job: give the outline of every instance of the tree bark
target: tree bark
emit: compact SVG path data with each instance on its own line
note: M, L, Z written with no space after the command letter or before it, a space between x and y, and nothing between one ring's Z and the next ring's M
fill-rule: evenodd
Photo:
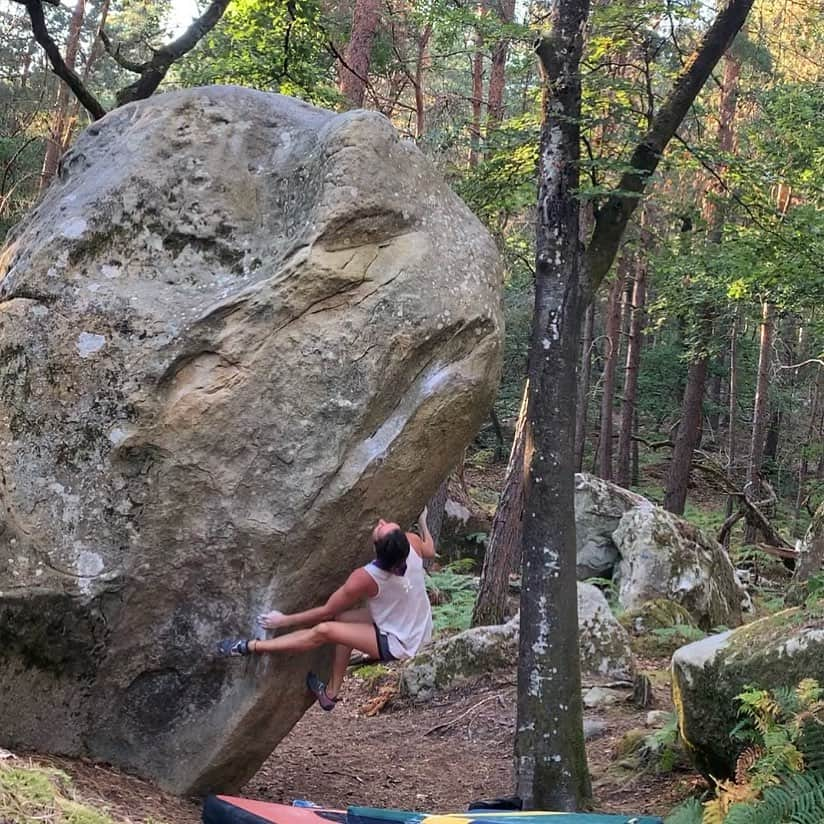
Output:
M523 468L524 452L524 429L526 413L527 389L525 387L507 468L505 481L494 517L489 541L484 558L478 592L471 621L472 626L499 624L504 619L510 572L517 567L517 561L520 555L522 538L522 520L524 500Z
M379 21L380 0L356 0L353 11L351 34L344 53L344 61L340 69L339 89L351 108L362 108L369 74L372 49Z
M816 428L824 386L824 369L819 368L817 372L810 409L809 417L804 440L801 446L798 472L796 501L794 510L793 527L793 535L797 534L799 519L809 467L809 450L812 443Z
M772 357L772 350L775 328L775 309L773 304L765 302L762 309L762 319L760 331L759 356L753 415L752 433L748 463L745 492L751 500L758 501L762 496L761 476L769 413L769 385ZM749 521L745 533L745 543L752 543L757 539L758 529Z
M728 462L727 475L732 486L737 487L738 483L736 476L737 452L736 440L737 436L738 398L738 364L737 343L739 320L739 314L736 309L730 333L729 363L728 416L727 447L728 451ZM731 516L738 504L737 499L733 496L728 496L726 512L727 519ZM729 549L730 533L728 530L725 534L724 546Z
M632 301L632 312L627 344L624 388L619 433L616 481L621 486L628 487L632 480L631 453L633 432L636 421L636 405L638 378L641 356L643 321L646 296L646 284L647 264L639 254L636 258L635 274Z
M470 145L469 164L472 168L477 165L480 159L481 141L481 131L483 96L483 39L480 29L476 28L474 35L474 49L472 63L472 98L471 102L472 114L470 126ZM479 3L477 13L480 18L484 12L483 6Z
M489 80L487 104L488 108L487 117L487 131L494 129L504 119L504 96L506 72L506 64L510 38L502 37L493 45ZM499 22L503 25L511 24L514 20L515 4L514 0L498 0L495 4Z
M799 555L797 559L788 600L789 603L803 603L804 586L811 576L820 571L824 562L824 501L817 509L813 516L809 527L800 548Z
M576 366L583 311L583 258L579 235L579 205L576 194L579 183L581 89L579 68L589 0L557 0L550 8L551 35L541 40L537 49L544 72L544 106L541 133L537 219L535 308L528 369L529 385L525 435L525 492L515 765L517 792L527 809L577 810L591 795L584 743L578 637L574 495L574 457Z
M618 265L615 278L610 288L606 314L605 333L607 348L602 381L601 415L599 445L599 476L610 482L613 478L613 430L615 378L620 349L621 311L621 297L623 293L626 273L625 258Z
M667 487L663 505L668 511L681 515L685 507L694 450L699 446L702 432L702 406L708 369L708 356L702 355L692 360L689 366L681 413L681 419L671 459L667 481Z
M584 327L576 408L575 451L575 468L578 473L582 470L587 427L592 358L592 350L594 323L594 305L591 301L586 308L584 319Z
M64 83L59 83L55 108L46 145L39 183L39 191L43 192L56 174L59 160L65 150L70 126L67 120L69 101L69 87ZM85 16L86 0L77 0L70 19L64 60L67 67L73 71L75 67L81 31Z
M432 497L427 503L427 525L434 542L437 547L442 529L445 510L445 506L448 496L449 475L442 482Z
M416 140L420 141L425 134L426 116L424 90L424 74L429 62L429 43L433 28L431 23L427 23L421 33L419 40L414 82L415 105L416 115L416 130L415 134Z

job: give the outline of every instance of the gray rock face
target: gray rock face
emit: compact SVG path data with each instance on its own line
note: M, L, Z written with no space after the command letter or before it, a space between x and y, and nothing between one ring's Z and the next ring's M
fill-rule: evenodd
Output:
M582 671L616 680L632 680L635 673L634 659L630 646L629 635L614 616L604 595L598 588L590 584L578 583L578 600L579 648Z
M213 660L214 641L226 635L252 633L254 616L268 606L291 612L315 605L370 555L368 528L380 514L408 523L438 486L484 418L499 378L502 331L499 258L488 234L415 148L401 141L384 118L361 111L338 116L289 99L241 89L214 87L158 96L117 110L85 131L64 161L60 177L0 254L0 719L0 745L105 759L181 793L238 788L296 722L308 704L302 678L309 666L326 666L324 654L242 662Z
M620 557L612 535L624 514L636 506L653 506L645 497L586 473L577 473L575 479L575 498L574 503L576 526L577 554L577 580L593 577L611 577Z
M805 678L813 678L824 684L824 624L820 617L809 616L803 608L794 608L750 623L736 629L695 642L676 650L672 660L674 704L678 713L680 730L696 765L704 774L719 779L734 775L737 757L745 745L730 738L730 733L740 720L736 697L751 684L763 689L794 688Z
M473 628L428 646L405 667L402 674L402 688L405 693L416 699L427 700L437 689L444 689L469 678L513 666L518 659L519 627L519 615L506 624ZM602 593L593 585L578 583L579 645L582 672L614 679L631 679L635 669L627 633L614 618Z
M734 569L723 547L696 527L660 508L650 506L633 508L623 516L613 536L622 558L615 577L619 588L619 601L626 610L634 610L651 600L664 598L682 605L703 630L719 626L738 626L742 619L742 607L750 599L737 580Z

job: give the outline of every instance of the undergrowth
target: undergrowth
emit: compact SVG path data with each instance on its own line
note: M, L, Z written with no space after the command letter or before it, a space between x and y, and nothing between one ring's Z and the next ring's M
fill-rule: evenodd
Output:
M44 821L50 824L114 824L114 820L107 814L76 800L69 776L60 770L36 766L31 763L15 759L0 761L0 821L16 824L39 824Z
M821 824L824 820L824 691L815 679L804 679L793 689L768 690L749 688L738 696L740 722L731 734L745 746L737 761L735 775L730 779L716 781L716 797L702 804L692 798L674 810L666 820L666 824Z
M451 631L460 631L469 628L477 590L473 576L462 573L462 561L456 561L443 569L429 574L427 584L432 600L433 628L436 633Z

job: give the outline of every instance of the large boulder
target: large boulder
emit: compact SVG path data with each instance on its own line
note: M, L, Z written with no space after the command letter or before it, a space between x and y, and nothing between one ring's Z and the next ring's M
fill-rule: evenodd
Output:
M256 614L271 606L290 612L318 604L370 553L368 530L379 514L409 523L454 464L484 418L499 379L502 336L499 257L489 235L414 146L401 140L384 117L363 111L336 115L290 99L243 89L214 87L167 94L120 108L86 130L63 161L60 176L0 254L0 512L0 745L106 760L183 794L240 787L300 717L309 703L302 679L310 665L326 667L326 653L242 662L214 660L214 643L223 636L252 633Z
M435 692L474 677L514 666L518 659L519 627L520 616L516 615L512 620L502 625L476 627L429 645L404 668L401 679L403 691L413 699L426 700ZM582 672L610 679L632 679L636 670L627 634L614 617L603 594L594 585L578 583L579 652Z
M613 538L613 533L617 528L623 515L629 510L639 506L653 506L646 498L612 483L586 473L578 473L575 477L575 493L574 502L577 548L577 579L582 580L592 577L611 578L620 556Z
M672 659L674 703L678 714L680 731L697 766L705 775L723 779L734 774L737 757L745 745L731 738L730 733L740 720L736 696L750 686L771 690L796 687L803 678L813 678L824 684L824 619L807 614L803 608L794 608L758 620L741 627L692 643L677 650Z
M628 610L636 609L646 602L662 598L674 601L687 609L699 627L705 630L721 626L733 627L741 624L743 607L749 603L748 595L736 578L734 567L723 547L692 524L660 508L651 505L635 507L623 515L613 536L622 557L615 576L621 605Z

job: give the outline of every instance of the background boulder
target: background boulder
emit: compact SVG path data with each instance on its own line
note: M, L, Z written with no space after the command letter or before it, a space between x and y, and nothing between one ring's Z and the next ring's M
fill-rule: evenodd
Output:
M737 580L733 566L723 547L692 524L660 508L649 505L631 509L623 515L614 534L621 558L616 574L619 601L626 610L633 610L652 600L664 598L675 602L687 609L699 627L705 630L720 626L737 627L742 621L742 604L748 603L749 597Z
M270 606L293 612L319 603L370 555L369 528L380 514L408 524L455 463L485 417L499 378L502 337L499 259L492 239L412 143L401 141L384 117L363 111L334 115L288 98L237 88L213 87L160 95L119 108L86 130L63 161L60 176L0 253L0 512L0 745L106 760L182 794L240 787L299 718L308 704L303 678L308 667L324 666L323 655L218 662L212 655L217 638L253 633L255 615Z
M615 484L585 473L577 473L575 477L575 491L574 506L576 526L577 554L577 580L595 577L611 578L620 556L613 537L623 515L635 506L653 506L647 499Z
M513 666L518 657L519 629L519 614L504 625L475 627L429 645L404 667L401 678L402 690L415 699L427 699L436 691L476 676ZM603 594L593 585L578 583L579 645L582 672L611 679L631 680L634 675L635 667L627 633L615 619Z
M733 776L737 758L744 745L730 738L730 733L740 720L736 696L753 684L760 689L795 688L803 678L813 678L824 684L824 619L806 614L804 608L794 608L682 647L673 655L673 697L679 720L679 728L697 767L706 775L720 779Z

